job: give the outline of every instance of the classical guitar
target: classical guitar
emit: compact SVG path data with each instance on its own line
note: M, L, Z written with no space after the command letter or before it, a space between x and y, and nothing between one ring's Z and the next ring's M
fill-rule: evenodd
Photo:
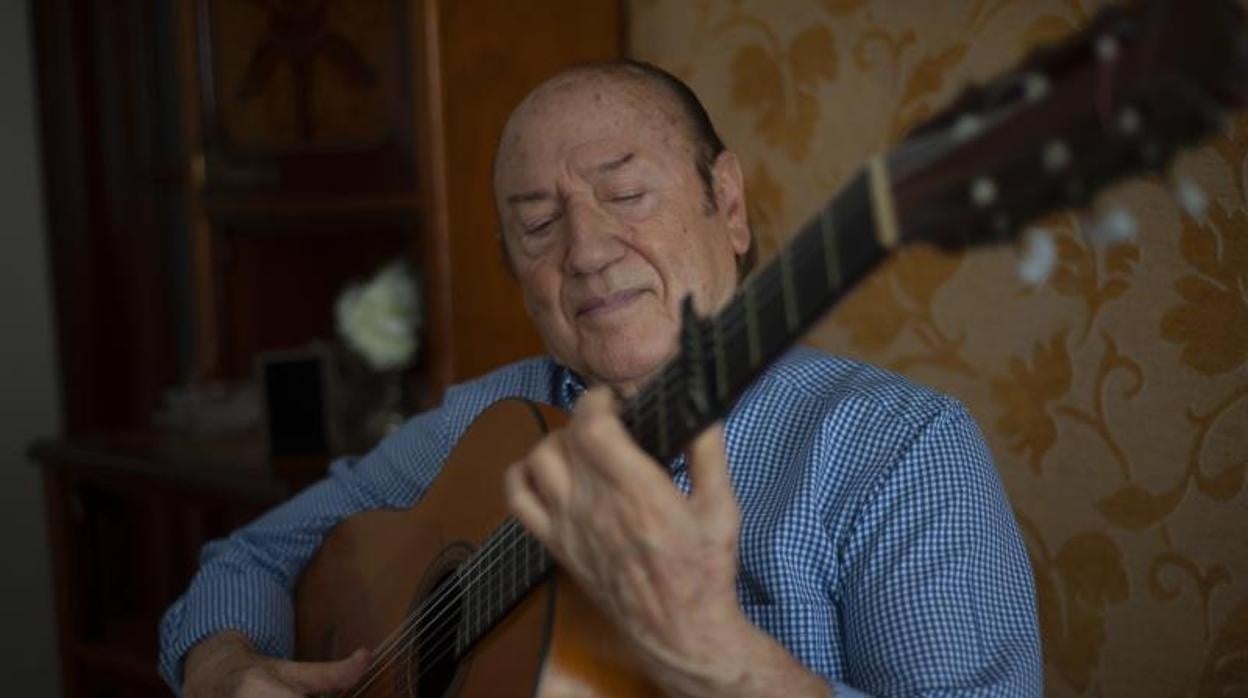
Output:
M702 428L722 416L756 375L798 338L893 249L908 243L930 243L947 250L1015 241L1026 223L1053 208L1084 206L1102 187L1129 174L1162 172L1177 150L1222 127L1228 111L1248 102L1248 44L1239 7L1229 0L1145 0L1134 5L1108 7L1079 35L1031 54L1016 70L981 87L969 88L949 108L887 154L874 158L794 236L790 245L740 287L728 304L712 318L696 317L687 302L678 354L642 392L623 406L622 419L638 443L659 462L669 462ZM409 510L364 512L335 527L302 577L297 588L297 657L304 659L336 658L360 646L374 647L372 664L350 695L654 695L605 620L507 511L501 488L502 470L565 418L556 410L518 401L505 401L490 408L473 424L419 504Z

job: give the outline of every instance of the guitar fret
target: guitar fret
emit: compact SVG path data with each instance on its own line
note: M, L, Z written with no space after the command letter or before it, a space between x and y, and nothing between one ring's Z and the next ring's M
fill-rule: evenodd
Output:
M821 237L828 291L833 291L839 289L841 285L841 265L838 246L836 240L836 235L833 224L830 207L824 205L819 215Z
M870 193L875 225L874 228L876 239L881 247L888 249L895 248L899 243L899 233L896 208L894 203L888 166L883 155L877 155L868 162L868 168L870 179Z
M790 249L784 249L780 255L782 290L782 297L787 325L787 329L791 332L798 328L800 321L797 310L797 296L794 287L790 253Z
M728 400L728 384L726 355L724 350L722 328L717 318L711 321L713 352L715 360L716 390L717 399L721 405Z
M758 334L757 323L758 318L756 300L754 294L755 284L751 282L744 285L743 292L746 308L745 329L747 336L750 368L757 367L761 362L760 338Z

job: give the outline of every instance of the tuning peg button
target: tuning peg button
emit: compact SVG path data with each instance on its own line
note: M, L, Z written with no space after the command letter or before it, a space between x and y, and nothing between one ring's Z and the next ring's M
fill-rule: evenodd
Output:
M997 195L997 187L994 181L990 178L981 176L975 179L972 183L970 190L970 196L974 204L982 209L992 205L996 201Z
M1192 179L1181 175L1175 181L1174 185L1176 198L1186 214L1197 221L1205 218L1208 207L1208 199L1202 188Z
M1099 37L1095 42L1094 49L1098 58L1102 61L1107 62L1115 60L1118 56L1120 51L1120 46L1117 37L1110 34L1106 34Z
M1051 90L1049 79L1045 75L1038 73L1028 73L1023 80L1023 91L1025 99L1029 102L1034 103L1038 102L1048 96Z
M1056 265L1057 259L1056 245L1050 232L1043 228L1032 228L1023 236L1023 249L1018 268L1018 275L1023 282L1030 286L1037 286L1043 283L1048 279Z
M1118 127L1122 134L1129 137L1137 135L1141 131L1142 123L1142 118L1138 110L1129 107L1124 109L1119 113L1118 122Z
M1071 159L1071 155L1069 147L1065 141L1056 139L1046 143L1042 152L1042 161L1045 168L1049 173L1057 173L1064 169L1069 163Z
M1087 228L1087 236L1090 242L1097 245L1106 245L1118 243L1134 238L1137 233L1137 224L1133 215L1125 207L1117 206L1112 209Z

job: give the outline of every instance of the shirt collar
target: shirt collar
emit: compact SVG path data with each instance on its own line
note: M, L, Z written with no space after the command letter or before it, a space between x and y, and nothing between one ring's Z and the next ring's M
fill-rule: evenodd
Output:
M570 411L586 390L586 385L583 379L572 370L561 364L556 363L556 369L552 376L552 385L553 405L559 408Z

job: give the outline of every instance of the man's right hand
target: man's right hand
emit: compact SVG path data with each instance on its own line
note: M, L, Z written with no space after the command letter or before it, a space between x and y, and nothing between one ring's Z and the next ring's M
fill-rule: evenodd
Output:
M331 662L299 662L268 657L257 652L245 635L234 631L225 631L207 637L191 649L185 660L182 693L188 698L282 697L301 696L327 691L347 689L355 685L368 666L369 659L367 650L360 648L347 658Z

